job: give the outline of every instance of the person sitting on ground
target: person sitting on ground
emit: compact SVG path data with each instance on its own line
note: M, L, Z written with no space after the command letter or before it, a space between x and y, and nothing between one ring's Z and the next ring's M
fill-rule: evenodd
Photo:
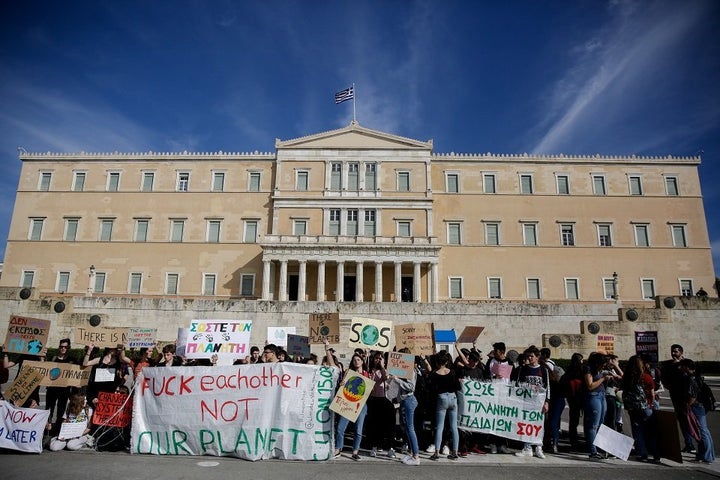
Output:
M64 417L63 423L85 423L86 427L80 436L72 438L53 437L50 442L49 449L52 451L59 451L64 449L73 450L77 450L88 444L90 429L90 420L92 417L92 409L87 405L85 396L79 393L71 395Z

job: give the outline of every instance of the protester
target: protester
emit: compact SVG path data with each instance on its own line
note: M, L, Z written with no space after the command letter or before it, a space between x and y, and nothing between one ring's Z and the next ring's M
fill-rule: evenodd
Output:
M50 436L57 436L64 417L65 409L71 394L77 393L77 387L60 387L48 386L46 389L46 409L50 411L49 418L48 429L50 432ZM60 340L57 354L51 358L51 362L71 364L77 363L76 359L72 358L69 353L71 346L71 342L69 338L65 338ZM52 420L56 408L56 414L54 423Z
M441 447L443 431L446 419L450 428L452 439L452 448L447 458L454 460L458 459L459 436L457 425L457 412L458 406L456 393L459 389L459 383L454 371L450 367L452 364L452 359L448 353L443 351L436 356L437 369L430 375L430 384L434 391L437 397L435 435L435 451L429 459L434 460L439 459L439 454Z
M129 371L128 367L132 362L125 354L123 345L119 344L114 348L105 348L103 355L91 359L91 355L97 350L93 343L86 347L86 352L83 358L82 367L92 366L91 378L87 388L87 397L90 404L94 404L97 398L98 392L114 392L117 386L125 384Z
M72 438L65 438L53 437L50 442L49 449L52 451L59 451L67 448L69 450L77 450L88 444L90 429L90 420L92 417L92 408L87 405L85 396L81 394L73 394L70 398L64 418L63 423L86 423L86 427L80 436Z
M395 419L396 415L394 405L387 397L388 385L387 386L388 375L385 366L385 358L382 352L377 351L372 354L370 364L370 377L375 383L372 391L367 400L367 433L369 444L371 448L370 457L376 457L379 451L387 449L387 457L392 458L396 457L392 444L394 439Z
M683 377L683 373L680 363L684 358L684 350L682 346L674 343L671 347L671 359L662 362L661 367L661 378L663 386L669 391L671 399L685 444L682 452L695 454L697 451L694 445L694 440L690 433L687 417L687 410L685 384Z
M628 411L630 417L631 429L634 440L635 453L638 461L647 462L651 452L654 464L660 462L660 452L657 445L657 419L652 408L654 396L654 383L650 375L646 373L644 363L640 356L634 355L629 358L627 368L622 383L624 408Z
M397 398L400 408L400 414L401 422L408 446L409 454L402 458L402 463L411 466L415 466L420 465L419 448L418 441L414 426L415 422L415 418L414 414L418 405L418 401L414 394L417 375L414 369L411 378L405 378L392 375L388 375L388 381L397 383L399 393ZM400 350L401 353L410 353L409 349L405 348Z
M605 417L607 406L605 398L605 385L607 381L614 377L612 373L604 369L606 362L606 358L604 354L597 352L592 352L588 358L587 364L584 369L583 373L586 396L585 399L585 408L584 431L590 459L601 459L605 457L599 454L594 442L600 427L603 423Z
M685 401L686 409L686 418L688 418L688 425L690 432L694 431L696 436L699 440L695 461L707 464L713 463L715 459L714 448L714 443L707 422L707 411L704 405L708 403L708 398L703 398L703 391L702 384L704 381L696 372L695 363L689 359L683 359L679 362L683 376L681 380L683 393L679 400Z
M551 396L549 380L549 373L547 368L539 363L540 355L539 349L535 346L531 344L523 353L527 362L528 363L520 367L518 374L518 383L524 383L529 385L537 392L541 392L544 397L544 402L542 408L542 413L547 415L549 408L549 403ZM520 452L516 452L515 455L521 457L533 457L533 444L526 442ZM538 439L538 443L534 445L534 456L540 459L545 459L542 447L542 439Z
M541 348L539 363L547 368L549 379L549 387L552 394L550 398L548 414L545 419L545 443L550 447L550 451L554 454L558 454L558 444L560 435L561 423L561 417L566 405L565 396L560 387L560 380L564 374L564 370L551 359L551 350L548 348Z
M17 365L16 380L21 371L24 361L45 361L47 349L43 348L39 356L37 356L26 354L19 354L17 357L17 361L11 361L5 351L5 345L3 344L0 348L3 353L3 362L2 364L3 368L8 370ZM23 405L15 405L16 407L35 408L40 404L40 387L36 387Z
M162 352L162 359L155 365L158 367L169 367L182 366L183 360L179 356L175 355L176 351L176 346L173 344L168 344L163 347Z
M485 376L495 382L499 382L509 384L512 370L512 365L506 355L506 346L504 342L497 342L492 345L493 349L485 366ZM508 447L506 438L495 435L488 435L489 439L489 450L491 454L508 454L512 453Z
M584 410L585 400L584 377L583 372L583 355L579 353L573 353L567 370L560 380L560 389L562 390L567 401L569 413L568 430L568 434L571 450L575 451L579 450L578 429L581 413Z

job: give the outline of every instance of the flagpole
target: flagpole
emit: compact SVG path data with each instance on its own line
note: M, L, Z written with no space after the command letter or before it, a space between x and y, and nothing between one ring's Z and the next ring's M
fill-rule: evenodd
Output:
M357 123L356 118L356 99L355 86L354 81L352 85L353 87L353 123Z

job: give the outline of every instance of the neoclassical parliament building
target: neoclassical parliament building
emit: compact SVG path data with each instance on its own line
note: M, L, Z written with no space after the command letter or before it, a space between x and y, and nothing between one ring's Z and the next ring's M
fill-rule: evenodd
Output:
M408 302L433 303L496 300L563 303L615 301L650 302L659 295L693 295L701 286L712 293L714 271L698 173L699 157L435 153L432 141L419 141L369 129L354 122L343 128L288 140L277 140L274 152L37 153L21 151L22 165L0 287L31 287L37 291L81 296L202 297L289 302Z

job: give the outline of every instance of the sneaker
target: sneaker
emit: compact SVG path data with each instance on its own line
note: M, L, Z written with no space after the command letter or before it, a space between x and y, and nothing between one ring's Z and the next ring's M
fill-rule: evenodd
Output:
M414 466L418 466L420 465L420 461L419 458L409 457L408 460L403 462L405 465Z
M498 449L496 445L495 444L491 444L490 447L490 453L492 454L496 454L498 453Z
M433 461L437 461L439 458L439 456L437 452L435 452L428 458Z
M589 459L594 460L602 460L603 458L603 456L598 453L593 453L589 455Z
M687 446L681 451L684 453L688 453L693 454L697 453L695 447L691 446Z
M430 444L425 451L427 452L425 453L435 453L435 448L434 444Z
M534 456L540 459L545 459L545 455L544 454L541 446L536 446L535 449Z
M558 448L557 444L553 443L551 446L551 452L554 454L558 454Z
M407 454L403 456L401 460L402 463L405 463L408 459L412 458L411 455L407 455Z
M533 452L531 447L525 447L520 451L515 453L514 455L518 457L531 457L533 456Z
M447 455L451 452L450 451L447 445L445 446L443 446L441 451L441 455Z
M377 448L375 447L373 447L370 452L370 457L377 457Z
M386 455L387 455L388 458L396 458L396 456L395 452L393 448L389 448L389 449Z
M458 455L454 452L453 452L448 455L447 456L448 459L452 460L456 460L458 459Z
M353 453L351 457L353 461L360 461L361 459L360 455L356 453Z
M499 445L501 446L497 449L500 454L510 454L512 453L510 449L504 445Z
M459 457L466 458L468 456L468 452L463 450L457 452Z
M341 457L341 452L342 451L338 450L333 454L333 459L336 459Z
M475 445L471 448L471 452L475 454L482 455L486 454L486 452L478 447L479 446ZM497 450L496 451L497 453Z

